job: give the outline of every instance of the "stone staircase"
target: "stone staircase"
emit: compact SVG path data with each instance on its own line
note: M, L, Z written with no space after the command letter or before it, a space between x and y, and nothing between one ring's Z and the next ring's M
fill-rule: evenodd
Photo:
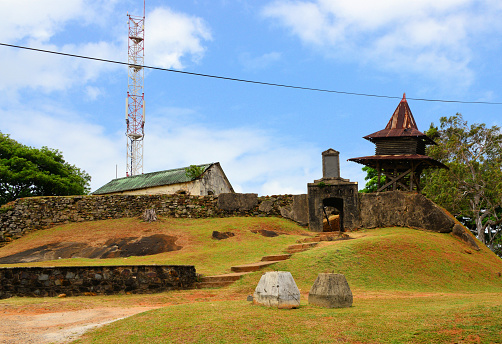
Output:
M196 286L197 289L206 288L214 288L227 286L232 284L236 281L240 279L243 275L251 273L259 270L264 267L290 258L292 254L282 254L278 255L273 255L262 257L261 261L256 263L247 264L236 266L231 267L232 273L220 275L212 276L202 276Z
M215 288L224 287L232 284L236 281L240 279L244 275L249 272L239 273L231 273L222 275L208 276L204 276L200 278L200 280L196 285L196 289L209 288Z
M263 257L260 262L235 266L231 267L232 273L213 276L202 276L196 286L197 289L206 288L216 288L228 286L239 280L242 276L259 270L262 268L290 258L292 254L305 251L313 248L317 246L319 242L326 241L332 241L349 239L350 238L347 234L343 233L339 236L339 232L322 232L324 233L319 233L315 236L297 240L297 244L288 246L286 250L288 254L271 255Z
M306 243L302 243L291 245L287 247L286 251L291 254L305 251L310 249L313 248L318 245L318 242L308 242Z

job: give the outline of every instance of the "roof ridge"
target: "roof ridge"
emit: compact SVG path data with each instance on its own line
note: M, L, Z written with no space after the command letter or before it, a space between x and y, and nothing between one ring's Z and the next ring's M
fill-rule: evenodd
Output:
M148 173L114 179L93 192L93 194L100 194L114 192L119 192L138 189L141 189L154 186L168 185L172 184L189 182L193 179L189 178L184 171L190 166ZM203 168L203 173L205 173L210 167L220 163L216 162L211 163L196 165L195 166Z
M406 99L406 95L404 92L402 100L401 100L385 128L386 129L414 129L418 130L418 128L409 106Z
M150 172L134 175L130 176L126 176L118 178L112 179L112 181L114 180L118 180L128 178L128 179L136 177L144 176L148 175L161 173L166 172L172 172L176 171L183 170L193 165L189 165L189 166L171 169L159 171ZM196 165L194 166L200 167L205 166L209 166L207 167L217 163L213 162L211 163L209 163Z

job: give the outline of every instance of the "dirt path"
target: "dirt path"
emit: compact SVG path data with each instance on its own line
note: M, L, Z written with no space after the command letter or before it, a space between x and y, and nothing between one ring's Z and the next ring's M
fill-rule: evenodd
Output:
M24 343L66 343L76 339L85 332L89 330L129 316L153 309L159 307L108 308L98 308L73 311L45 313L40 314L28 313L6 313L0 314L0 343L7 343L11 344Z

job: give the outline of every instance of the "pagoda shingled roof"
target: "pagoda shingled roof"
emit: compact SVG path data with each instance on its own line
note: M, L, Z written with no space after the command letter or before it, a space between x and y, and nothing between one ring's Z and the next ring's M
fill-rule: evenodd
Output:
M412 113L406 99L406 95L404 93L402 98L387 125L384 129L363 137L366 139L373 142L378 139L387 138L414 137L420 138L426 141L426 144L436 144L432 140L423 133L419 131Z

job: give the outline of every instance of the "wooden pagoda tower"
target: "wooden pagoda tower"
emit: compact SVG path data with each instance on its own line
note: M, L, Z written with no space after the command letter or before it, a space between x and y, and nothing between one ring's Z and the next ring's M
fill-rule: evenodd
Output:
M418 130L417 126L404 94L403 97L385 128L385 129L363 137L376 145L375 155L371 156L352 158L348 161L353 161L370 167L376 169L378 173L378 187L377 192L398 190L407 191L415 191L420 192L420 175L424 169L433 167L438 168L448 168L443 164L426 155L425 151L427 145L435 145L436 143L423 133ZM386 176L386 181L382 186L380 182L382 175Z

